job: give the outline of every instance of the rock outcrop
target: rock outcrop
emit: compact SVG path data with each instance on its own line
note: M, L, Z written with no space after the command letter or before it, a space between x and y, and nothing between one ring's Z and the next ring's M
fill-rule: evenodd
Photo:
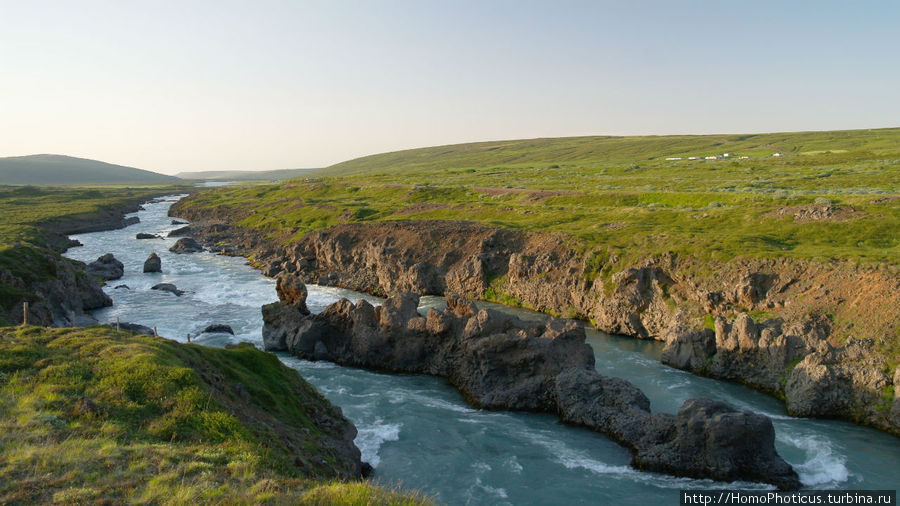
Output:
M156 239L161 238L161 237L155 234L143 233L140 233L136 234L136 239L142 240L147 239Z
M111 280L120 279L124 274L124 265L114 257L112 253L107 253L98 258L96 261L87 264L86 269L87 273L103 280Z
M28 301L28 323L35 325L61 327L97 323L86 311L113 305L112 300L105 294L94 276L88 274L84 264L63 258L54 252L33 248L27 253L30 259L49 271L54 273L53 277L35 277L0 268L0 284L10 288L11 292L4 295L11 304L5 305L3 317L9 322L20 323L23 318L23 301Z
M182 296L185 292L181 290L177 289L176 285L169 283L160 283L151 287L152 290L165 291L173 294L176 296Z
M203 251L203 247L195 240L191 238L181 238L168 250L172 252L180 254L187 253L192 253L199 252Z
M421 373L445 377L462 392L471 404L481 408L538 411L558 414L562 420L604 433L631 449L635 467L677 475L724 480L742 479L767 482L786 489L800 487L796 473L774 450L774 429L768 417L737 411L705 398L686 402L677 415L651 415L647 397L626 380L601 376L594 368L594 352L585 342L584 325L574 320L554 318L531 323L490 309L479 310L466 299L450 296L445 311L430 309L424 317L417 312L418 295L407 293L389 298L382 306L374 307L364 300L354 304L344 298L317 315L309 315L299 296L263 307L265 349L286 351L303 358L396 372Z
M161 260L155 252L150 254L143 264L143 273L156 273L161 272Z
M670 333L660 360L670 365L717 378L735 380L785 398L787 411L794 416L817 417L837 417L857 421L879 420L882 426L896 432L900 425L900 420L891 413L897 401L893 394L895 382L892 372L875 359L871 349L874 341L853 339L839 346L830 345L828 338L832 324L826 316L812 315L791 324L786 324L778 318L757 323L749 314L742 313L731 319L716 317L713 329L676 329Z
M212 324L205 327L200 333L226 333L234 335L234 331L229 325L221 324Z

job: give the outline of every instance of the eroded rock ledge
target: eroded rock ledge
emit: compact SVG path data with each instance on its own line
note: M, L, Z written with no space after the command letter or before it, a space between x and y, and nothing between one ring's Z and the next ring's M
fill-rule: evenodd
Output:
M792 258L746 258L723 262L688 258L673 254L661 255L626 264L601 245L587 251L562 236L499 229L473 223L444 221L405 221L377 223L349 223L309 233L294 242L266 236L263 232L234 225L251 213L246 208L192 208L190 196L174 205L170 214L195 221L172 235L191 235L216 253L248 256L266 276L291 275L305 282L337 286L379 295L409 291L424 294L459 293L471 298L490 298L540 311L590 320L598 331L666 341L670 348L666 363L701 374L737 381L785 399L790 414L848 419L900 435L900 395L895 394L900 378L896 349L900 320L890 308L900 306L900 279L892 269L860 266L851 261L824 262ZM761 330L736 347L733 336L749 322Z
M729 481L744 480L770 483L787 490L801 486L795 471L775 452L774 431L771 420L762 415L737 411L719 402L706 399L687 400L677 414L651 414L649 399L636 387L623 379L601 376L594 368L594 354L585 341L584 325L574 320L552 318L542 322L529 322L489 309L478 310L473 303L455 296L447 297L448 307L442 311L431 309L424 318L417 311L419 296L409 293L394 296L377 308L365 301L354 304L344 298L317 315L310 315L305 305L305 287L295 278L280 278L278 290L284 301L263 306L265 349L287 351L298 357L395 372L420 373L446 377L475 407L556 413L565 422L584 426L608 435L631 450L635 468L681 476Z

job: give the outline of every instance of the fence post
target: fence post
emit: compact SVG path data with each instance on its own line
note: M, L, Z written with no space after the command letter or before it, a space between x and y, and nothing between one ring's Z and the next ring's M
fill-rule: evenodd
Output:
M27 301L23 301L23 321L22 325L27 327L28 323L28 315L29 305Z
M116 318L116 330L119 331L120 331L120 321L118 315Z
M157 328L156 326L153 327L154 337L158 337Z
M187 333L187 342L190 343L191 341L191 334L189 333Z

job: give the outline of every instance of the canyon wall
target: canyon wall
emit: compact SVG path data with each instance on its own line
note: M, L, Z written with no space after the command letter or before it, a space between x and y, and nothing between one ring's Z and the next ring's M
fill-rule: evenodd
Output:
M784 258L747 258L724 262L686 258L673 253L645 258L628 264L603 247L587 248L568 237L494 228L468 222L446 221L402 221L346 224L308 233L296 242L235 225L248 211L224 208L192 209L189 197L173 206L170 214L193 222L175 233L194 237L216 252L246 256L268 276L294 277L303 282L332 285L379 295L407 292L421 294L455 294L520 306L560 316L589 320L599 331L667 342L663 362L700 374L741 382L784 399L792 415L844 418L900 435L900 402L893 392L900 379L897 345L900 329L900 276L886 268L860 266L848 261L823 262Z

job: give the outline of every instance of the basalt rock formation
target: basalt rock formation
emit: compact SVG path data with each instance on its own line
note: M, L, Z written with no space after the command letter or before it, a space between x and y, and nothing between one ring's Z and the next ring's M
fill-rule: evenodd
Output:
M407 293L389 298L382 306L374 307L364 300L354 304L344 298L317 315L307 314L304 296L263 306L265 349L287 351L304 359L333 361L342 364L395 372L422 373L446 377L475 407L557 413L564 422L581 425L610 436L633 452L632 464L638 468L677 475L720 480L750 480L770 483L786 490L800 487L796 472L774 450L774 429L768 417L734 410L721 403L705 399L690 399L676 415L650 414L650 402L638 388L623 379L601 376L594 368L594 353L586 343L583 324L574 320L551 318L541 322L529 322L492 310L480 309L466 299L450 296L445 311L430 309L425 317L417 313L418 295Z
M190 253L199 252L203 251L203 248L198 242L191 238L181 238L168 250L174 253Z
M169 283L160 283L151 287L152 290L165 291L173 294L176 296L182 296L185 292L181 290L177 289L176 285Z
M203 329L200 333L226 333L234 335L234 331L229 325L221 324L210 324Z
M98 258L96 261L87 264L86 269L87 273L103 280L113 280L121 278L124 274L124 265L114 257L112 253L107 253Z
M308 233L296 241L267 237L263 232L233 225L250 214L248 210L224 207L193 209L189 197L175 204L169 214L189 219L192 224L169 234L194 237L221 254L248 256L266 276L284 276L381 295L401 291L431 294L459 293L471 298L492 299L544 312L590 320L599 331L668 342L664 362L700 374L741 382L785 399L791 413L848 419L900 435L900 397L894 395L900 375L896 343L900 325L898 314L885 308L900 307L900 278L888 269L862 267L850 262L823 262L789 258L746 258L724 262L690 259L672 253L625 262L604 246L586 249L569 237L508 230L455 221L398 221L378 223L348 223Z
M30 278L0 269L0 283L12 287L22 298L13 302L3 316L8 321L18 323L23 320L23 308L22 301L28 301L28 322L33 325L52 326L59 327L97 323L86 311L113 305L111 298L103 292L96 278L88 274L83 263L63 258L50 250L36 250L31 251L48 271L53 272L53 277Z
M161 260L155 252L150 254L144 263L143 268L143 273L152 273L161 272Z

